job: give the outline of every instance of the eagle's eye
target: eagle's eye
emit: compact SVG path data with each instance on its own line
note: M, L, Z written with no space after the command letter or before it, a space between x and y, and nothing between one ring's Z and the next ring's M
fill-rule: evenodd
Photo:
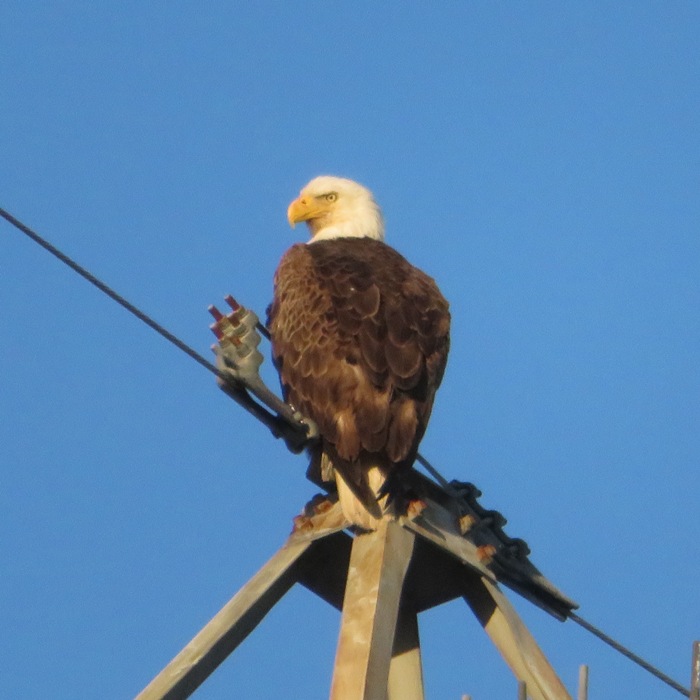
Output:
M332 202L336 201L338 197L337 193L333 192L326 194L325 197L326 201L331 202Z

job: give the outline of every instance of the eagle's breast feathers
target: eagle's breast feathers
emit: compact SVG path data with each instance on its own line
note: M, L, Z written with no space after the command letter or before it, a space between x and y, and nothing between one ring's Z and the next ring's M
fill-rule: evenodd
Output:
M449 306L430 277L411 265L404 257L383 242L366 238L340 238L292 246L283 257L275 276L275 292L269 318L274 360L279 371L286 400L317 423L323 440L331 444L343 460L357 460L361 452L383 453L392 464L412 462L430 414L435 393L445 368L449 343Z

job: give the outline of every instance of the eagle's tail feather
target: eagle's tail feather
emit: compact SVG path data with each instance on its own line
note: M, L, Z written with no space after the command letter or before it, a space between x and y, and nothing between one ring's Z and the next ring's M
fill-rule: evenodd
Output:
M356 485L346 480L341 470L336 470L336 481L339 499L343 513L350 522L364 530L375 530L382 517L382 510L375 498L358 498Z
M383 465L378 463L376 456L363 455L358 461L352 462L341 459L336 455L330 455L324 452L322 459L322 474L329 475L331 471L334 475L340 504L346 518L355 525L366 530L374 530L389 508L388 499L384 490L387 470Z

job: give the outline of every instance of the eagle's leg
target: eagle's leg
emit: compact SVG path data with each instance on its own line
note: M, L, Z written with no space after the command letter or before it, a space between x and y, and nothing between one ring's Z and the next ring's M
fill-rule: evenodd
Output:
M410 519L414 519L420 515L427 505L413 483L411 483L406 473L409 469L396 468L389 473L379 492L377 500L386 497L386 505L391 506L396 515L405 515Z

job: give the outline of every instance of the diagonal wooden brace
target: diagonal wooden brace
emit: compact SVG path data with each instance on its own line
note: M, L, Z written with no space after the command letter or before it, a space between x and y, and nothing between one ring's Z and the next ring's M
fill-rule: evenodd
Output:
M138 696L136 700L175 700L189 697L247 636L296 581L294 566L299 558L311 547L313 541L304 541L286 545L243 587Z
M572 700L570 695L531 634L497 584L485 577L475 576L472 583L464 588L464 598L518 680L525 684L528 696L534 700Z
M404 519L404 526L428 542L439 551L463 563L465 567L460 577L462 594L482 626L509 666L518 680L526 684L528 696L535 700L572 700L570 695L543 653L509 601L501 591L493 574L486 565L478 549L464 537L460 537L448 513L436 504L429 502L421 517L414 520Z
M331 509L311 519L313 525L306 530L297 531L291 535L285 544L238 592L166 667L162 670L138 696L136 700L179 700L189 697L255 628L269 611L299 579L308 559L313 558L314 548L321 539L348 527L339 506L335 504Z

